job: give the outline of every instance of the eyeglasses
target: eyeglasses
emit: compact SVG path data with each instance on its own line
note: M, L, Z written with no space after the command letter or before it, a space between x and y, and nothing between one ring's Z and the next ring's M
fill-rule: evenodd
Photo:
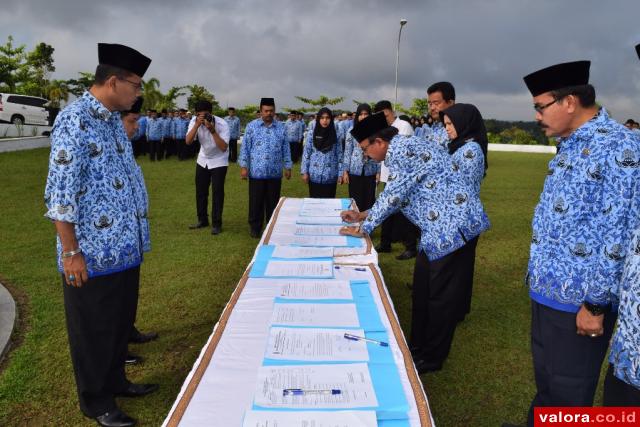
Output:
M142 90L142 86L141 82L134 82L124 78L117 78L130 84L137 90L143 91Z
M542 114L544 110L555 103L559 101L559 99L554 99L554 100L546 104L542 105L538 105L534 104L533 107L536 112Z

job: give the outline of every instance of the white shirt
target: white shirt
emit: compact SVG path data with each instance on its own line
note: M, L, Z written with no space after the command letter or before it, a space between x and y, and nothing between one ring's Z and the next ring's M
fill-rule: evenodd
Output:
M395 121L390 125L399 130L398 134L405 136L413 136L414 132L413 128L410 123L397 117L396 117ZM389 175L389 171L384 162L382 162L381 167L380 177L380 181L386 183Z
M223 151L219 149L215 142L211 133L206 126L202 125L197 129L197 137L201 146L197 159L197 164L204 168L211 169L219 167L228 166L228 160L229 154L228 150ZM229 144L230 134L228 125L224 119L214 116L215 122L215 127L216 131L220 137L227 145ZM196 116L191 119L188 127L187 134L195 126Z

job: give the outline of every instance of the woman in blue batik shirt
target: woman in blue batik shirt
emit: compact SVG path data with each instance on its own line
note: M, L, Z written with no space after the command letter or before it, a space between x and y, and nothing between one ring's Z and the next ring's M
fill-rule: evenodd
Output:
M487 153L488 139L483 119L479 111L474 105L458 103L440 112L440 118L445 127L449 140L447 147L452 159L453 167L459 169L460 175L470 190L467 197L480 199L480 189L481 183L486 173L487 165ZM465 297L463 305L460 309L459 319L461 322L470 311L472 295L475 255L478 237L468 241L469 255L466 259L464 287Z
M342 145L336 130L331 110L325 107L318 112L313 131L308 133L304 148L301 166L302 181L309 184L310 198L335 198L337 183L342 183L341 173L343 152Z
M366 157L362 151L358 143L353 137L350 132L353 128L353 126L348 129L346 135L345 148L343 160L343 172L342 177L343 183L348 184L349 192L349 197L354 199L359 210L364 211L369 209L373 206L375 199L376 184L379 178L380 172L380 163ZM357 108L354 120L354 126L360 121L367 117L371 114L371 108L369 104L360 104Z

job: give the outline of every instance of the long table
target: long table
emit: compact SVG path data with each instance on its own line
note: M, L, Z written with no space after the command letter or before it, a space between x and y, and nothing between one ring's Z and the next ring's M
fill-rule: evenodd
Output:
M262 284L260 280L248 277L262 245L277 245L290 240L284 232L291 228L286 225L294 223L304 199L281 198L277 207L262 237L251 262L244 273L181 389L163 425L169 427L182 426L242 426L244 414L253 404L258 370L262 364L269 331L274 302L273 292ZM408 406L406 425L414 426L434 426L426 395L414 366L411 356L381 272L377 264L377 257L371 241L367 236L359 248L348 247L334 248L335 279L367 281L380 318L389 338L389 344ZM380 427L399 425L389 421L379 421Z

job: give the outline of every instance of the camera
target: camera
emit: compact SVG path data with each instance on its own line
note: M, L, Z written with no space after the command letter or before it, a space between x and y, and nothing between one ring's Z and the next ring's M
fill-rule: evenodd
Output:
M205 120L211 123L212 121L213 123L214 118L212 114L208 113L207 112L204 116L204 120Z

